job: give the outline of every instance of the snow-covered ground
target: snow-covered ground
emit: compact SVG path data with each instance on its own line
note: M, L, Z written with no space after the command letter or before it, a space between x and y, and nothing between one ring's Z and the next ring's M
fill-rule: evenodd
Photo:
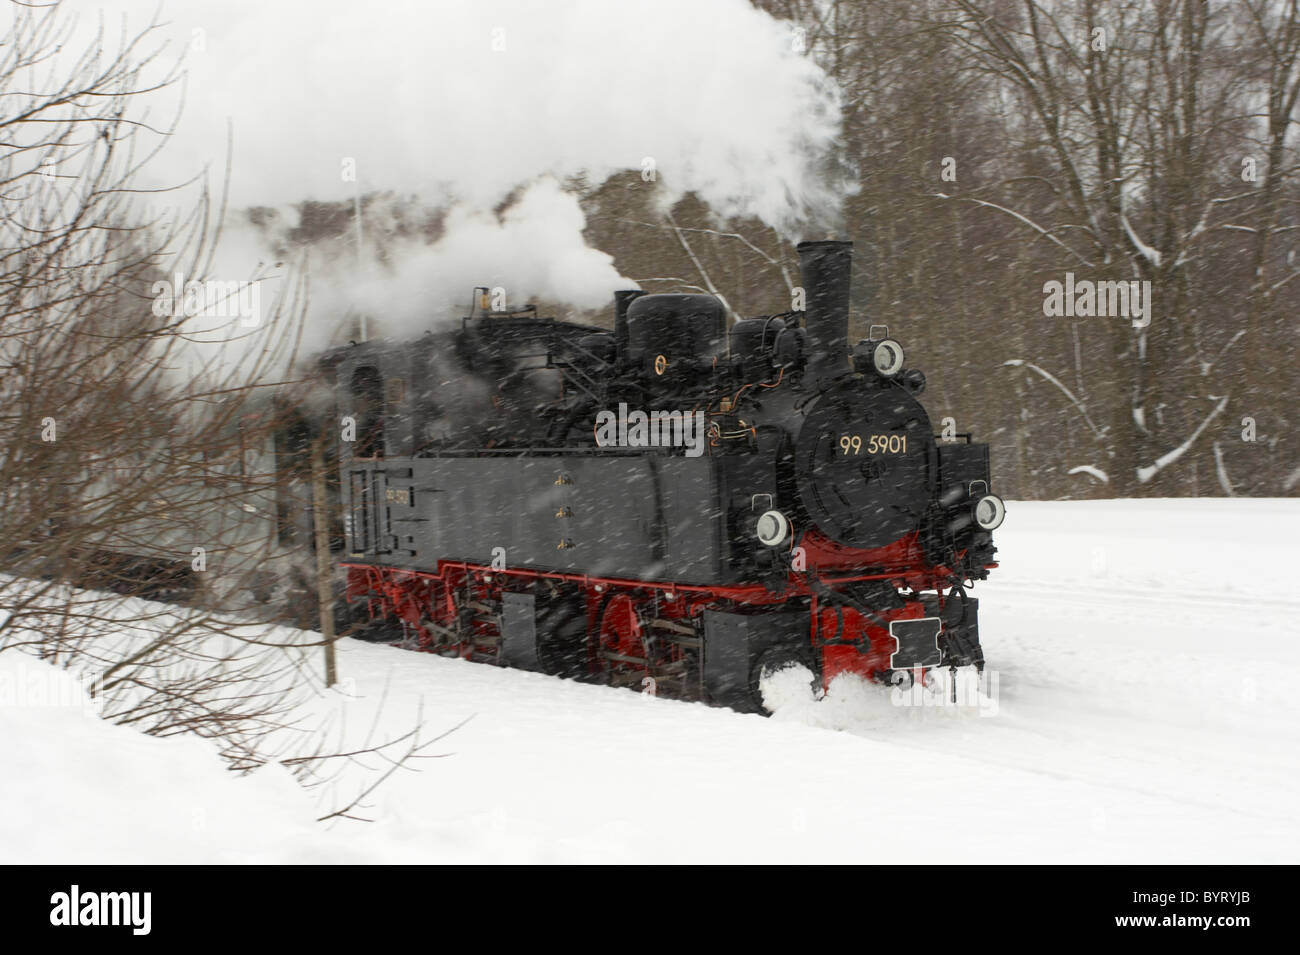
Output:
M990 675L988 695L960 708L898 705L884 689L842 680L823 700L792 699L771 719L354 642L340 646L341 687L304 706L331 715L344 740L399 733L421 720L428 736L463 724L426 752L445 755L393 775L356 811L373 822L313 822L367 783L358 770L308 794L278 765L236 778L203 740L149 738L86 714L70 676L12 652L0 656L0 862L391 861L1296 862L1300 854L1300 597L1288 568L1300 524L1300 500L1189 500L1012 504L998 539L1002 567L976 590Z

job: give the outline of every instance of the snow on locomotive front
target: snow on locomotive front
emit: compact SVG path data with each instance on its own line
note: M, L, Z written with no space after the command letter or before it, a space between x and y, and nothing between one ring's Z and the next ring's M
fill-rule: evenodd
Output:
M848 344L852 244L810 241L799 246L806 312L739 320L727 330L722 304L710 295L617 293L613 332L522 314L471 316L456 334L408 343L364 343L333 358L341 409L356 409L363 419L362 436L340 460L348 544L349 594L376 620L399 621L407 638L425 649L569 676L666 691L745 709L763 709L763 681L774 671L801 664L824 686L843 672L903 684L934 667L982 666L975 601L966 589L994 566L992 535L1006 509L990 488L988 446L964 440L937 442L920 401L925 375L905 368L903 348L879 325L852 349Z

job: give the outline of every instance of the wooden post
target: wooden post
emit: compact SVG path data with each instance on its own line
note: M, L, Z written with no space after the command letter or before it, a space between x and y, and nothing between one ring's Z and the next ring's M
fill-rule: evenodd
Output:
M328 520L328 508L322 435L313 440L311 447L311 464L313 499L313 519L315 543L318 598L322 633L325 643L325 680L328 687L337 683L335 651L334 605L330 559Z

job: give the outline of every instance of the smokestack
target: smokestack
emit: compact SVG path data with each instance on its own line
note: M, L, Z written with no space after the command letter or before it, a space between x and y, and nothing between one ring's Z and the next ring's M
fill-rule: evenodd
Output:
M801 279L805 294L806 351L808 358L806 373L810 381L833 378L849 372L848 329L853 242L829 240L801 242L797 247L801 264Z
M635 289L631 290L618 290L614 292L615 304L614 331L616 347L616 354L621 361L626 357L629 344L629 335L627 317L627 310L632 301L646 293L642 290Z

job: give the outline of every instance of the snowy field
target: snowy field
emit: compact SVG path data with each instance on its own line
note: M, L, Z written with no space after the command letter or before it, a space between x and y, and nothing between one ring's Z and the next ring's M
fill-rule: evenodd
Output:
M71 677L15 653L0 653L0 862L953 862L1300 862L1300 596L1287 568L1300 523L1300 500L1191 500L1012 504L998 539L1002 567L975 590L990 673L989 696L960 707L895 705L886 689L841 680L823 700L792 699L771 719L353 642L340 645L341 687L303 705L329 714L348 741L402 732L421 719L429 736L461 724L410 771L397 772L356 811L372 821L314 822L365 783L346 775L328 790L305 791L278 765L241 778L227 772L209 744L196 739L155 739L99 720L83 706ZM53 680L69 681L62 701L38 699Z

